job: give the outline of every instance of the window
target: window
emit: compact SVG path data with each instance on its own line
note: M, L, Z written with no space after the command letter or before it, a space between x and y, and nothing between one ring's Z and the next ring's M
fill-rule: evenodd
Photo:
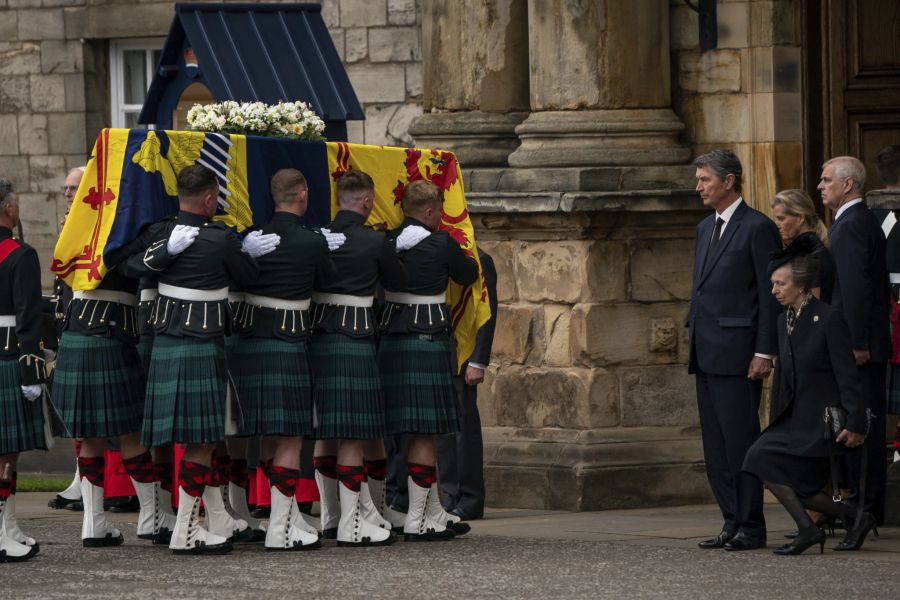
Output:
M110 47L111 127L129 128L144 127L137 123L140 112L159 60L164 39L160 38L112 41Z

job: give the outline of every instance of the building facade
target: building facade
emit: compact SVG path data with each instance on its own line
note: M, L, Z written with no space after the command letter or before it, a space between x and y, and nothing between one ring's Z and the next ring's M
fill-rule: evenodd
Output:
M803 187L812 192L825 157L853 153L869 164L881 145L900 142L900 56L895 29L900 5L890 0L722 0L716 4L716 48L700 50L698 13L684 0L325 0L321 10L368 119L348 125L351 142L445 147L459 154L479 242L493 254L498 267L500 308L494 361L478 394L485 434L489 504L579 510L708 500L692 379L687 373L686 319L696 223L707 214L693 190L692 156L714 147L731 147L741 156L745 169L744 200L765 212L776 190ZM83 163L100 127L131 125L173 15L171 2L98 0L0 0L0 176L13 178L21 194L26 235L48 265L64 205L60 188L65 169ZM870 188L881 187L872 168Z

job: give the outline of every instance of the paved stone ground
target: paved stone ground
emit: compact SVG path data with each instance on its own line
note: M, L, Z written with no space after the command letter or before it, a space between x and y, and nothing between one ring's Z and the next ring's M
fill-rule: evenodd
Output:
M176 557L163 547L154 547L134 539L134 514L114 515L127 537L124 547L88 550L81 548L79 514L45 508L50 494L22 494L19 499L22 528L41 541L41 554L29 563L0 566L0 598L146 598L281 597L298 594L308 598L652 598L788 597L799 598L897 598L900 581L900 529L886 529L861 552L848 555L829 551L839 540L829 539L824 556L777 557L770 550L739 553L697 550L696 540L718 530L717 510L708 506L589 513L495 510L473 525L473 532L452 542L423 544L398 543L389 548L339 549L331 542L318 552L270 553L255 545L239 545L232 554L222 557ZM778 506L768 506L771 547L775 547L790 524Z

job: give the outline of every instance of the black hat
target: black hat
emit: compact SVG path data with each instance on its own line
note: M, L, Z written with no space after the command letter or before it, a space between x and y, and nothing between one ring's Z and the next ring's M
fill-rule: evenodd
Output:
M769 276L776 270L787 264L797 257L812 255L822 247L821 241L815 233L811 232L806 232L799 235L786 247L771 254L767 272Z

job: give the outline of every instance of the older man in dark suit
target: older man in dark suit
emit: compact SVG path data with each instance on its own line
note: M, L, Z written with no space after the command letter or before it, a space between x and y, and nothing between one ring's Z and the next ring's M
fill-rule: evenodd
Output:
M460 429L458 433L438 438L438 461L440 486L447 495L443 505L447 511L465 520L482 518L484 512L485 494L483 468L483 447L480 418L477 405L477 386L483 382L485 370L489 363L495 329L497 310L497 274L492 257L479 248L478 253L485 279L492 318L478 330L474 351L464 364L460 374L454 378L460 418Z
M867 479L864 509L882 520L885 485L885 462L886 362L892 353L889 324L890 295L886 262L886 244L881 225L862 200L866 174L864 164L854 157L844 156L831 159L824 164L818 188L825 206L836 212L829 236L837 273L837 283L832 303L843 315L850 329L852 345L862 384L864 398L874 417L864 448L859 451L867 454ZM850 484L857 487L860 476L857 460L849 460Z
M760 433L758 412L763 380L771 370L777 350L776 316L780 309L771 294L767 268L771 253L780 247L778 229L768 217L744 204L741 195L742 166L736 155L728 150L714 150L695 159L697 189L704 204L716 211L698 225L689 323L690 341L690 373L695 374L704 454L709 482L724 519L722 533L699 544L704 549L748 550L766 546L766 533L760 481L741 470L746 452Z

